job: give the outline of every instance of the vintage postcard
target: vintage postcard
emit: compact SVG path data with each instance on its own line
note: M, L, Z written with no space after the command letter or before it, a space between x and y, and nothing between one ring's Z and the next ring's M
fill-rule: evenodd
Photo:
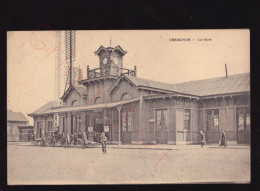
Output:
M250 140L251 136L250 109L250 30L237 30L92 30L54 31L51 26L43 25L32 31L7 31L7 154L7 171L8 185L17 185L110 184L156 184L197 183L251 183Z

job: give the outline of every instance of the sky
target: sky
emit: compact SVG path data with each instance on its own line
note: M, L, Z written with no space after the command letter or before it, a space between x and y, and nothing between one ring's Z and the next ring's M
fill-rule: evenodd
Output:
M76 49L75 53L76 59L74 66L83 68L83 78L86 77L86 69L88 64L91 69L99 67L99 58L93 53L102 45L106 47L110 46L110 38L112 47L119 45L127 52L123 59L124 68L134 69L137 65L137 76L143 78L169 83L178 83L217 77L225 76L225 64L227 64L228 71L228 75L231 75L250 72L250 31L246 29L240 30L231 30L128 30L76 31ZM15 112L21 112L25 114L29 120L30 124L34 124L32 118L27 116L49 101L54 100L55 69L55 53L56 41L55 32L50 26L41 28L47 31L11 31L7 32L7 108ZM65 85L64 79L66 75L65 64L61 64L60 70L61 80L61 96L64 91ZM61 31L61 50L59 50L63 62L65 58L64 31ZM190 39L190 41L172 41L180 38Z

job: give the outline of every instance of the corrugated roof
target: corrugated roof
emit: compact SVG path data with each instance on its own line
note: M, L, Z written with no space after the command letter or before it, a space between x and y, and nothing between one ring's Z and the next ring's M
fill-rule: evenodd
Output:
M209 79L194 81L176 84L172 84L160 82L155 81L136 77L128 75L124 75L137 86L141 86L149 88L155 88L165 90L193 95L202 96L206 96L224 94L233 93L237 93L250 91L250 74L248 73L243 73L245 74L241 74L231 75L227 77L220 77Z
M217 95L233 93L247 92L250 91L250 75L251 74L248 73L244 74L239 74L233 75L226 77L220 77L209 79L189 82L177 84L179 92L186 93L201 96L206 96Z
M14 112L11 110L7 110L7 121L11 121L22 122L29 122L29 121L25 116L23 113L19 112Z
M40 114L48 110L49 110L54 107L55 101L50 101L44 105L32 113L31 115L35 115Z

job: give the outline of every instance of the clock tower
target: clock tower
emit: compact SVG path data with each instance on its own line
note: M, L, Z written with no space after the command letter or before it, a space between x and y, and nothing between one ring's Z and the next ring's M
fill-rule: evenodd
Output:
M100 47L97 51L93 52L98 56L99 56L99 60L101 72L104 75L114 75L118 76L122 73L123 69L123 57L127 52L123 50L120 46L112 47L108 47L106 48L102 46L100 46Z

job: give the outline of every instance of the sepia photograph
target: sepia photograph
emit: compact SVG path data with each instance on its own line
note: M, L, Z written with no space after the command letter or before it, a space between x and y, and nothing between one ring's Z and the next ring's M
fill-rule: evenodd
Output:
M250 151L251 147L250 66L250 29L156 30L54 30L50 25L42 25L31 31L7 31L7 185L82 185L139 184L188 184L214 183L251 184L251 160Z

